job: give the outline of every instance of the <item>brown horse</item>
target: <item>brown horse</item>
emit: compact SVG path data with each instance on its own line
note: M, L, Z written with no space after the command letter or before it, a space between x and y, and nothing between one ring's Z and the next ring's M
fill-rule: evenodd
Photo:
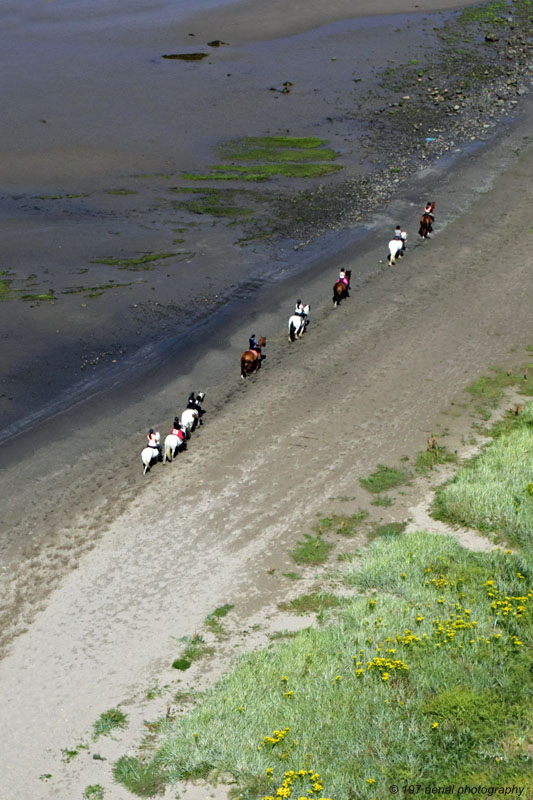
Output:
M434 216L435 202L433 201L430 206L430 210L429 213L424 213L421 218L420 221L419 235L423 238L428 238L429 234L433 231L432 227L432 223L434 220Z
M262 361L264 357L261 352L261 348L266 345L266 337L262 336L258 341L258 350L247 350L242 353L241 360L241 376L243 379L247 376L260 369Z
M341 301L349 296L348 287L343 281L339 279L334 285L333 290L333 302L335 306L339 305ZM346 277L347 277L349 283L351 276L351 270L345 270Z

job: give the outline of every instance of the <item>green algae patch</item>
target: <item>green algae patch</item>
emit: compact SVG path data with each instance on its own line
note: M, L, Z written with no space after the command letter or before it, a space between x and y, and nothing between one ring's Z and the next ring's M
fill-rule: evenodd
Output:
M111 195L117 195L121 196L126 195L134 195L138 192L135 190L123 188L118 188L116 189L109 189L105 190L106 194Z
M225 180L264 181L276 176L291 178L308 178L319 177L341 170L341 165L333 164L339 154L330 148L326 147L327 141L316 137L285 137L248 137L223 143L218 147L218 151L224 162L231 162L210 167L208 173L184 173L184 179L197 181L210 180Z
M247 206L239 205L234 201L236 197L246 195L250 196L250 192L228 189L218 189L210 187L201 188L173 187L169 190L176 194L188 194L194 197L173 202L172 206L177 209L182 209L195 214L202 215L206 214L216 217L223 217L240 218L250 216L253 212L253 208Z
M26 294L20 294L19 297L21 300L29 302L55 302L57 298L56 297L53 290L46 293Z
M147 253L138 258L123 259L115 258L106 258L94 259L89 263L96 264L103 264L112 266L116 266L122 269L131 269L133 270L142 269L150 270L154 268L147 265L153 262L177 256L177 253L164 252L162 253Z
M263 181L275 176L281 176L291 178L301 178L320 177L340 170L343 166L329 163L325 164L312 163L300 164L285 163L287 164L264 164L255 166L241 165L217 165L211 168L214 171L210 174L185 173L184 178L188 180L234 180L243 179L249 181Z
M208 53L196 53L169 54L161 55L165 59L176 60L193 61L197 61L201 60L209 55Z
M321 139L317 137L300 137L278 136L272 137L246 137L239 142L230 143L228 146L239 146L243 149L250 148L275 148L314 149L327 145L327 140Z
M9 279L0 279L0 302L6 302L13 299L10 288L12 281Z
M135 282L117 283L110 283L93 286L80 286L72 287L62 291L61 293L69 295L72 294L81 294L85 297L89 298L102 295L106 290L131 286Z

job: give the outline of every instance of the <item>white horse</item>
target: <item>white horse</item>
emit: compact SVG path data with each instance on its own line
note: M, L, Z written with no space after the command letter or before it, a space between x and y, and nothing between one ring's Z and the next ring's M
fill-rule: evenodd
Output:
M184 431L186 439L190 439L191 434L196 428L198 424L200 415L199 416L199 411L195 409L188 408L183 411L180 421L181 426Z
M163 464L167 461L172 462L178 452L184 445L185 440L174 434L169 434L165 439L163 450Z
M159 452L156 448L147 446L142 450L141 455L142 462L144 466L144 470L143 474L150 470L153 463L157 462L159 456ZM158 443L160 442L160 433L156 432L155 436Z
M388 262L391 266L395 264L396 258L402 257L404 253L406 244L407 236L407 232L401 232L402 239L394 239L390 240L388 244L389 254L387 258Z
M301 338L305 331L309 322L308 318L310 309L310 305L308 303L303 310L305 316L295 314L290 317L288 323L288 329L289 341L295 341L296 338Z

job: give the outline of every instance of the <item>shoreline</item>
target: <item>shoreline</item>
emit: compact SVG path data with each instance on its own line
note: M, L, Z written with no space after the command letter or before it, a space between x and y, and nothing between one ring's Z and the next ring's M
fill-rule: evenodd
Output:
M58 397L58 391L79 393L79 376L90 374L89 387L107 380L115 382L123 362L135 364L140 358L159 361L163 350L172 348L172 339L200 323L222 304L232 300L232 295L250 295L263 281L269 282L269 269L275 280L294 270L294 261L301 259L295 271L306 268L303 261L329 257L332 235L363 235L387 209L385 204L413 179L423 163L439 167L437 159L452 147L441 133L425 153L413 151L395 163L395 139L385 136L378 157L383 162L370 173L372 195L366 204L359 199L367 188L354 163L370 158L368 151L353 155L359 144L342 138L349 125L349 113L356 114L366 107L367 125L376 124L382 114L400 110L392 92L384 95L384 108L376 108L364 98L351 102L340 113L348 115L331 135L333 146L345 147L344 161L345 179L325 178L321 200L311 189L308 200L303 182L292 189L281 181L282 201L290 210L287 229L274 232L271 244L258 238L246 248L236 246L230 225L211 230L208 223L189 214L185 228L171 228L165 219L173 203L159 204L164 181L146 187L138 175L132 185L120 190L100 188L100 192L55 198L25 197L10 206L15 222L7 226L6 269L0 282L4 302L25 293L29 297L46 297L53 302L5 302L0 401L4 419L11 426L4 437L20 427L20 412L41 408L36 419L40 421L52 394L54 410L68 402L72 394ZM114 267L91 266L100 260L121 262L143 252L176 251L176 260L120 272ZM303 38L298 55L320 46L322 59L332 45L340 49L344 37L334 24L327 44ZM470 139L494 136L493 112L483 126L479 120ZM291 96L292 110L285 109L279 119L289 119L307 106L307 98ZM393 34L399 51L413 39L413 31ZM255 86L245 90L245 106L257 100ZM498 113L516 111L512 94ZM325 134L324 120L308 120L303 130L312 124ZM302 227L298 222L300 199L308 220ZM264 194L268 214L275 188ZM157 217L149 234L145 219L152 214ZM27 252L19 252L23 225ZM401 137L415 141L421 135L404 132ZM321 231L327 233L322 242L313 238ZM30 203L39 203L26 219ZM224 70L224 54L216 69ZM337 219L327 217L336 206ZM457 149L464 150L469 144L462 141ZM415 19L423 19L423 8ZM339 49L339 60L346 59Z

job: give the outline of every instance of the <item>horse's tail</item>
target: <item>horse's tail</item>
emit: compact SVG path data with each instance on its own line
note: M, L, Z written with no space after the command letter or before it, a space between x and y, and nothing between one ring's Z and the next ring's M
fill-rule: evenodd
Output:
M172 463L173 457L173 449L167 439L165 441L163 462L164 464L167 460Z
M241 363L240 361L241 369L241 378L245 379L246 377L246 367L247 361L244 353L241 357Z
M289 329L289 340L293 342L295 341L295 338L296 328L291 318Z

